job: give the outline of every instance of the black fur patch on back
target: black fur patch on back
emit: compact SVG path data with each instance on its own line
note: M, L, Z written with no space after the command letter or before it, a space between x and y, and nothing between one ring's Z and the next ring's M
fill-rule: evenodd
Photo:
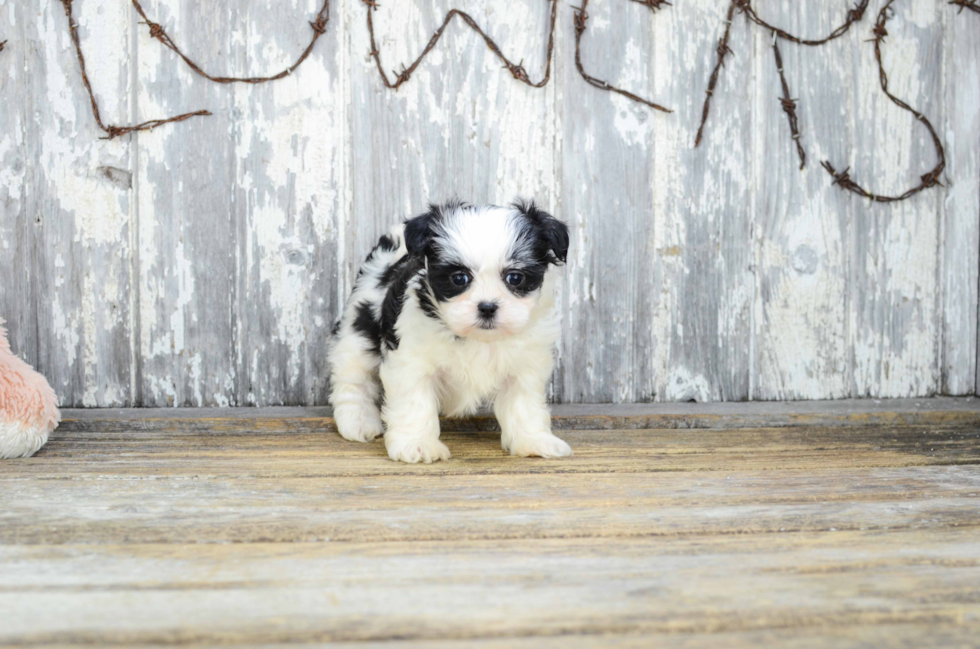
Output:
M380 355L381 351L381 327L379 322L375 320L370 303L362 302L356 308L356 316L352 324L352 328L368 340L371 344L371 350L376 354Z
M424 266L424 260L419 258L405 256L388 270L393 271L381 309L380 335L383 343L388 350L394 350L398 348L400 341L395 330L395 326L405 302L409 282Z
M377 243L368 254L365 259L365 264L371 261L379 251L386 252L392 252L397 250L400 245L400 241L393 237L387 234L380 237ZM363 267L359 270L358 277L360 277L364 271Z
M377 286L380 288L388 287L401 272L404 266L408 261L409 257L406 255L400 258L387 268L385 270L379 277Z

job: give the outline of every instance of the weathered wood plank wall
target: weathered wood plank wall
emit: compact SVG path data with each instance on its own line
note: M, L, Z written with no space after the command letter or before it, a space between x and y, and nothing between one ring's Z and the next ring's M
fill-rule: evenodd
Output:
M883 54L893 92L930 117L948 149L945 183L900 204L876 205L834 187L818 163L827 158L877 193L901 193L936 163L928 132L882 95L869 38L880 0L847 35L819 48L782 43L784 69L796 98L808 164L802 172L778 98L781 93L768 32L736 14L729 58L721 75L701 148L692 148L728 0L681 0L656 12L628 0L592 0L582 54L588 72L674 109L666 115L585 84L574 64L573 3L559 0L552 80L540 90L519 83L459 20L398 93L383 88L371 57L363 1L333 0L327 32L295 75L263 85L217 85L199 77L149 35L127 0L75 0L74 7L94 88L109 123L128 123L205 108L214 115L110 140L99 140L59 0L0 1L0 151L0 315L8 320L13 347L48 376L66 406L320 404L326 401L325 339L359 264L379 233L428 202L456 195L477 202L506 202L518 195L534 197L569 222L573 249L559 289L566 316L552 396L558 401L741 400L973 394L978 387L978 254L980 250L980 16L935 0L897 1ZM143 5L206 70L218 74L267 74L291 63L306 44L320 0L149 0ZM413 60L451 7L468 10L535 81L543 75L550 5L547 0L384 2L374 15L378 45L388 70ZM850 2L754 2L766 20L806 37L821 38L843 22Z

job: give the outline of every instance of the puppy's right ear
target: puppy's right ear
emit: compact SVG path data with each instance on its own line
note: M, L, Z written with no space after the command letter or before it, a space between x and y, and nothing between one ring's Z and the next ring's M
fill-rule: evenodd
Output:
M423 214L410 219L405 222L404 234L406 247L410 256L417 257L425 255L434 234L434 225L441 217L440 207L431 204L429 211Z

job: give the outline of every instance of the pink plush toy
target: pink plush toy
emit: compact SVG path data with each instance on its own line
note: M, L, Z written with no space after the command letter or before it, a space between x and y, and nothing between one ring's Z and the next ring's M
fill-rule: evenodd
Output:
M62 419L56 403L55 393L45 379L25 362L12 354L4 327L5 321L0 317L0 459L31 456L46 443L49 435Z

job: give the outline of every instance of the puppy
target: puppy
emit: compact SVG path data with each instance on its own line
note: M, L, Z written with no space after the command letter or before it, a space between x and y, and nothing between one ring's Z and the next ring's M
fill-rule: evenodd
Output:
M360 269L351 296L333 332L329 357L332 390L330 400L340 435L351 441L369 442L382 434L391 460L428 463L450 458L450 450L440 441L439 414L456 417L474 413L483 404L491 401L501 428L501 447L512 455L550 457L570 456L571 447L552 433L546 394L559 327L549 266L565 263L569 242L568 227L530 202L518 201L510 207L472 206L454 200L409 220L381 238Z

